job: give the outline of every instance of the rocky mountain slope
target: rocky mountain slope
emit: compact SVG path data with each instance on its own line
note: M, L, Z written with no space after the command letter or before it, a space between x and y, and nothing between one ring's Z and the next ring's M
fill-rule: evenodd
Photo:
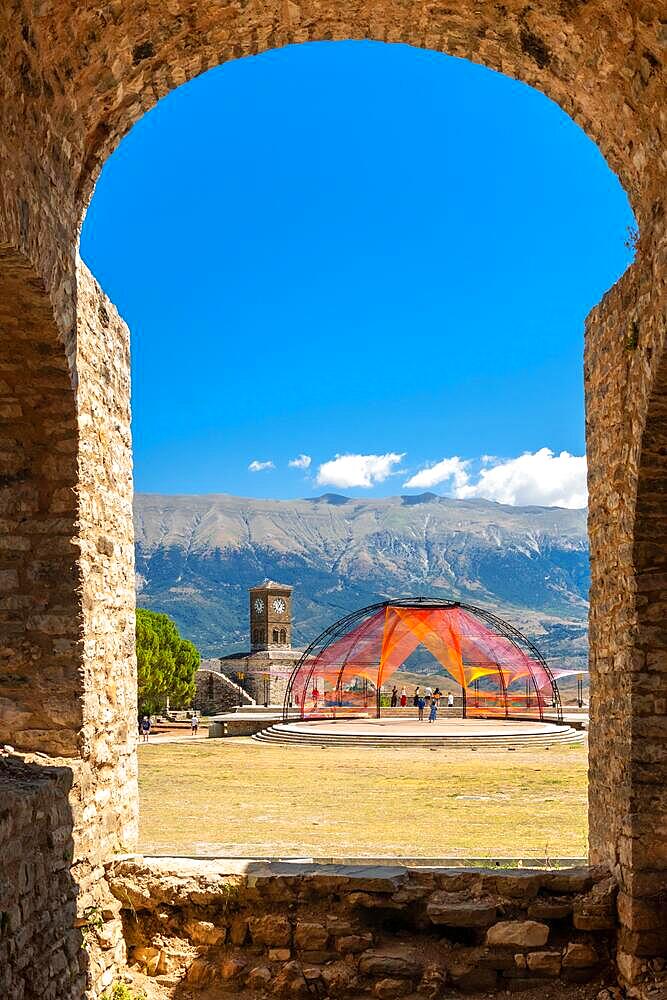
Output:
M455 500L429 494L381 499L353 499L331 494L312 499L282 501L247 499L226 495L135 495L135 514L138 604L172 614L184 633L208 656L247 648L247 588L267 577L294 584L294 643L305 644L347 611L385 598L423 594L455 598L494 609L535 638L547 656L561 665L584 666L587 654L586 620L589 573L585 510L508 506L482 500Z

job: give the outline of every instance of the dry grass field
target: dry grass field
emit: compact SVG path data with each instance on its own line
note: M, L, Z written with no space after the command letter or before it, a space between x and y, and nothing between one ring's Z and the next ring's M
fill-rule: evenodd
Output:
M141 808L140 849L145 853L194 855L353 857L574 857L586 855L587 755L583 745L518 752L409 749L391 750L270 746L242 739L140 746L139 756Z

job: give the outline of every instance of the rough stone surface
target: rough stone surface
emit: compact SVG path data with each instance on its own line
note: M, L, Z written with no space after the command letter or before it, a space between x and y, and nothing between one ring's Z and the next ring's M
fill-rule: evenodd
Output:
M560 951L539 951L528 954L526 958L526 962L528 970L535 975L555 978L559 976L561 971L561 955Z
M72 853L69 870L85 900L95 879L104 881L100 859L131 846L136 815L135 763L130 739L134 714L133 579L127 330L77 259L78 229L101 165L133 124L166 93L214 65L281 45L320 39L367 38L415 45L478 61L533 86L555 100L596 142L628 194L641 229L635 262L587 318L584 365L592 579L591 606L590 846L592 862L606 865L625 894L617 964L624 980L641 981L664 948L667 881L667 514L667 358L665 348L666 185L665 10L657 0L507 0L502 4L435 4L428 0L254 0L226 5L195 0L92 2L15 0L1 6L2 72L0 79L0 412L2 423L0 494L0 618L0 742L72 760ZM53 979L63 999L75 995L80 974L62 948L53 959ZM12 952L10 996L32 990L29 975ZM601 919L581 910L579 925Z
M482 870L439 871L426 880L424 870L360 868L358 879L375 881L375 905L349 909L357 880L350 867L330 866L326 876L323 866L304 863L226 863L222 860L146 859L136 856L109 865L108 884L120 902L125 936L133 958L154 976L173 969L190 985L211 986L224 979L236 990L250 989L260 993L305 996L312 990L333 997L371 993L376 996L407 995L416 990L424 996L439 996L445 983L463 992L515 989L509 983L563 979L562 989L600 974L609 975L615 930L576 931L572 913L607 877L603 869L586 870L586 878L571 881L584 891L558 895L561 904L568 904L568 916L555 919L553 925L527 920L527 910L538 899L547 899L553 873L534 871L519 883L526 888L522 899L514 873ZM497 910L511 911L514 919L496 923L493 928L434 925L426 915L431 902L442 903L443 893L438 884L457 885L460 894L469 882L471 895ZM406 895L414 900L412 907L402 909L394 904ZM495 930L498 942L485 944L485 939ZM399 914L396 925L387 918Z
M543 923L530 920L522 921L500 921L488 929L486 940L489 945L501 946L538 947L545 945L549 936L549 926Z
M569 944L565 950L562 962L563 968L589 968L598 964L599 957L594 947L589 944L574 942Z
M481 899L470 898L465 892L453 893L440 892L433 895L430 900L427 907L427 914L433 924L455 927L488 927L496 918L497 909L495 901L491 898Z
M231 711L241 704L250 705L255 704L254 700L245 690L219 670L201 669L196 671L195 679L196 691L194 701L194 707L204 715L213 715Z

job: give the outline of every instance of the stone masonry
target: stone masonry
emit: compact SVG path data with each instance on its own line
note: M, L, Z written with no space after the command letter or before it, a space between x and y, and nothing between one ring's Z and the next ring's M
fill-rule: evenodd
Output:
M568 984L612 982L617 884L605 869L530 870L424 869L389 866L364 867L287 863L203 861L195 864L178 859L145 859L136 857L110 865L110 884L121 905L130 965L152 976L167 976L195 992L212 984L223 991L290 997L397 997L416 994L428 998L463 993L523 992L560 981L565 998Z
M45 755L40 766L71 770L72 878L79 879L83 862L102 884L100 860L131 845L136 819L135 761L129 737L134 699L131 474L127 329L76 256L80 223L102 163L135 121L170 90L214 65L281 45L320 39L368 38L417 45L474 60L528 83L553 98L596 142L630 197L640 230L635 262L587 319L585 354L592 572L591 611L591 861L608 866L620 888L617 963L621 978L639 992L648 966L667 952L667 753L667 582L665 282L665 193L667 113L664 66L667 30L664 0L554 0L434 3L429 0L127 0L0 0L0 739ZM64 997L77 996L79 976L61 958L50 979ZM10 956L15 993L31 988L15 949ZM30 796L12 766L2 760L5 787ZM6 884L10 854L3 850L0 877ZM23 849L33 857L38 843L27 838ZM100 992L93 970L89 989Z
M213 715L232 711L241 705L252 705L256 703L244 689L218 670L204 669L198 669L195 676L196 691L194 701L194 708L203 715Z

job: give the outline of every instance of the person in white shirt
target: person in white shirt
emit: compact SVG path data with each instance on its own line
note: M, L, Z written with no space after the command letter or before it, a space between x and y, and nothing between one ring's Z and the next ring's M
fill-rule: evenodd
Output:
M454 705L454 697L453 693L449 692L447 698L447 704L449 708L453 707Z
M424 691L424 697L426 705L427 706L431 705L430 704L433 692L431 687L427 686Z

